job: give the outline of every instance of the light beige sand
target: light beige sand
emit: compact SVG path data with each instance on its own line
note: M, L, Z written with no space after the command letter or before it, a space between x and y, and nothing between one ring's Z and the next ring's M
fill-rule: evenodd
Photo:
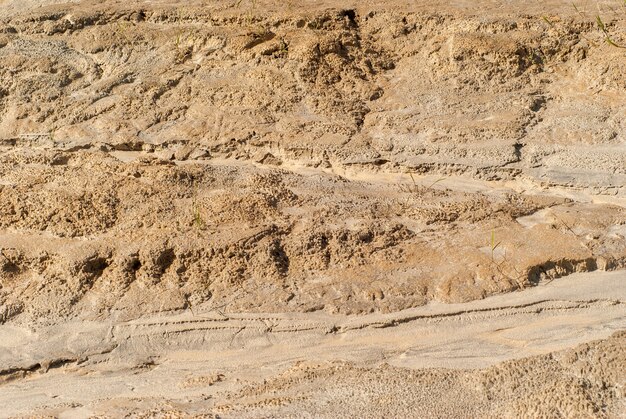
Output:
M500 1L215 1L39 1L1 0L0 9L0 416L41 414L61 417L178 416L202 414L224 417L617 417L624 416L626 219L626 62L624 50L609 45L595 23L599 13L613 41L626 45L626 10L614 2Z
M13 371L13 378L3 386L0 401L6 415L30 413L53 414L63 417L141 411L166 412L169 408L190 414L203 412L235 417L284 416L294 415L333 416L340 411L349 416L381 414L408 415L523 415L545 412L552 414L616 415L624 396L626 348L623 334L609 337L626 326L626 274L616 273L575 274L529 290L462 304L436 304L386 315L377 314L358 317L319 315L257 315L205 313L155 316L129 322L101 323L70 322L33 333L27 329L8 326L0 327L3 349L0 362ZM554 386L555 381L575 379L589 384L571 383ZM586 341L609 338L601 342L576 347ZM359 396L342 400L348 389ZM542 395L529 393L532 388L541 389ZM588 376L585 367L597 371Z

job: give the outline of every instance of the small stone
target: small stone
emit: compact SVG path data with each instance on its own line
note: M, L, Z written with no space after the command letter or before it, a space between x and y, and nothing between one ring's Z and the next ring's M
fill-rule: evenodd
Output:
M201 148L195 148L190 154L188 158L188 159L192 160L196 160L208 158L210 157L210 154L208 150Z
M176 150L174 154L175 159L178 160L182 161L183 160L187 160L193 150L192 147L186 145L178 148Z
M157 157L163 160L174 160L175 156L175 154L173 150L167 149L163 149L165 150L159 150L159 151L155 153Z

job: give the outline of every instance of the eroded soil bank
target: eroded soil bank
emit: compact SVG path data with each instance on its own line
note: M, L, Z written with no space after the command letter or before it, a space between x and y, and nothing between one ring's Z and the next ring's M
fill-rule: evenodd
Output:
M619 3L500 2L300 1L30 1L0 0L0 336L6 337L1 368L12 414L28 414L32 409L53 414L195 414L207 411L219 416L336 416L348 398L356 415L525 416L618 416L624 409L623 345L626 244L626 51L607 43L595 20L598 13L615 43L626 44L626 13ZM137 371L156 375L157 389L130 403L133 390L113 385L103 400L85 393L83 401L72 392L83 380L96 388L132 380ZM426 350L424 339L459 334L445 327L450 318L494 336L487 345L470 334ZM536 314L545 325L517 331L503 347L504 319L526 321ZM261 346L267 358L236 373L234 360ZM341 348L343 330L370 330L375 324L391 332L358 334ZM503 299L494 317L479 310L489 296ZM208 374L184 385L187 361ZM69 387L61 402L41 396L60 383ZM309 345L286 347L275 328ZM393 333L404 323L416 328L403 338ZM503 302L529 294L528 307ZM93 357L101 357L104 376L92 369ZM580 278L600 278L596 289ZM430 313L427 329L414 326ZM175 401L170 407L156 403L157 397ZM462 305L462 315L442 314ZM53 342L51 353L37 347ZM199 351L195 362L184 351ZM420 387L407 397L406 388ZM519 370L533 373L520 379Z

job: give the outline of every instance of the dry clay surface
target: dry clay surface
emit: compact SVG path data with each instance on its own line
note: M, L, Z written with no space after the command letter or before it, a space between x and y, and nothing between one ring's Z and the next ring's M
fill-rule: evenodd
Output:
M95 388L107 387L87 360L99 353L114 382L134 381L134 372L156 373L161 390L141 392L140 400L166 397L185 373L196 349L201 352L194 368L213 368L179 393L199 404L180 413L208 410L220 415L333 415L352 396L355 415L532 416L618 416L623 410L623 378L611 374L624 370L623 334L608 335L624 327L623 285L626 265L626 51L607 44L594 24L599 13L616 43L626 44L626 13L615 3L508 2L286 1L46 1L0 0L0 326L6 351L0 355L2 376L13 382L0 388L11 415L56 405L45 389L67 385L66 409L114 409L83 389L82 370ZM511 298L551 287L560 279L565 286L548 288L573 295L532 301L530 313L568 313L568 320L554 324L548 315L530 347L521 342L517 351L487 344L470 333L427 351L421 347L403 361L396 351L417 346L395 334L401 324L416 324L407 312L442 314L461 304L469 314L485 297ZM233 377L236 362L262 341L271 361L250 359L248 371L261 367L260 376L242 377L251 387L229 381L220 398L201 401L195 384L221 383L219 360ZM309 345L328 335L333 342L303 357L303 346L286 349L266 334L248 331L276 328L298 332L310 327ZM522 315L507 312L501 317L466 314L452 317L496 333L499 322ZM371 329L370 320L391 334L350 334L362 340L342 348L342 330ZM440 411L420 399L431 394L462 394ZM585 281L568 282L578 272L593 272L603 295L595 299ZM170 408L120 403L119 413L134 409L148 416ZM133 399L132 393L112 385L105 399ZM413 337L436 336L441 320L433 320L432 330L416 329ZM516 387L522 395L518 404L504 403ZM494 362L533 355L532 359L494 366ZM549 387L557 393L547 403L538 402ZM180 358L166 358L167 346L178 348ZM279 387L258 388L255 379L265 379ZM388 383L386 390L367 386L369 382ZM272 405L285 408L274 411L253 410ZM247 395L260 405L240 404ZM201 343L223 342L209 351ZM407 399L405 389L422 388Z

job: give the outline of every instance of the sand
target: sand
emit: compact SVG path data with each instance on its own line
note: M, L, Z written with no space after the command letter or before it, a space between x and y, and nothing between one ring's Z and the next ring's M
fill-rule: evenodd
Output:
M390 314L372 314L358 317L317 313L307 314L182 313L153 316L126 322L68 322L36 331L18 327L2 325L3 346L1 375L5 381L0 399L5 415L36 414L62 417L81 416L115 417L127 414L154 415L174 411L183 415L210 414L222 417L361 416L497 417L506 416L617 416L623 407L626 353L624 330L626 283L623 272L575 274L532 289L462 304L434 304Z
M0 416L113 417L125 416L296 417L624 417L626 233L626 62L623 49L608 44L595 21L599 14L615 44L626 44L626 12L615 2L546 2L268 1L0 1Z

